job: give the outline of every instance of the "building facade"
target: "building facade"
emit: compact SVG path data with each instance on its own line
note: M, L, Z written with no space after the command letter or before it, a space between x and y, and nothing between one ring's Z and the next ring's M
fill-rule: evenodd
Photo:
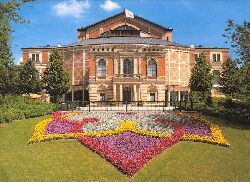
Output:
M64 68L68 72L70 79L70 90L71 94L64 98L71 100L80 100L101 101L111 100L122 101L161 101L182 100L187 99L187 94L189 90L188 85L195 59L199 57L201 53L204 53L209 64L211 64L214 77L214 87L213 92L216 93L222 63L226 61L229 55L229 50L225 48L207 48L183 45L174 42L172 37L173 29L162 26L138 16L125 9L125 10L118 14L83 28L78 28L77 42L69 45L56 47L64 59ZM42 75L46 67L51 49L56 48L49 46L44 47L26 48L22 48L23 54L23 62L30 58L36 62L36 67L41 75Z

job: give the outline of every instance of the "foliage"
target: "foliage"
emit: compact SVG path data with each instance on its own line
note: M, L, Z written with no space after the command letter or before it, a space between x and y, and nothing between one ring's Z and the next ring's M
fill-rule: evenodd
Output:
M22 1L15 0L11 0L5 3L1 2L0 3L0 95L3 95L17 91L17 81L18 73L13 62L13 60L10 48L11 48L11 32L12 34L13 30L11 27L11 22L18 23L22 23L20 24L27 22L19 15L17 11L20 10L21 7L27 3L33 1L31 0L20 0Z
M229 43L233 49L237 56L236 60L238 64L239 68L239 75L238 73L239 81L234 83L236 84L234 85L238 86L239 90L239 94L241 98L241 99L246 100L249 98L250 94L250 42L250 22L245 20L242 25L240 24L236 24L233 20L229 19L227 23L227 27L225 30L225 34L222 35L227 39L227 43Z
M56 107L52 104L43 103L37 100L34 100L20 96L14 96L6 95L0 99L0 123L5 123L10 122L13 120L39 116L47 114L52 112L55 108Z
M227 22L227 27L225 30L225 34L222 35L227 39L227 42L225 43L230 43L232 48L233 48L238 57L237 59L238 63L243 64L250 65L250 43L249 45L250 39L250 22L245 20L242 25L234 23L234 21L230 19Z
M239 74L238 69L235 62L231 59L230 58L225 62L224 62L222 66L221 81L220 80L221 89L222 93L231 97L232 98L236 97L235 96L239 91L239 87L237 83L239 83Z
M43 76L42 83L43 81L43 86L50 95L54 97L56 102L57 102L60 97L68 91L69 87L69 79L68 75L64 69L63 65L63 61L61 56L57 50L55 48L50 55L49 61L47 65L46 69Z
M213 99L213 104L210 106L209 107L204 105L200 103L196 104L193 105L194 110L201 112L205 114L218 117L226 120L235 124L237 123L241 123L249 125L250 123L250 103L248 99L248 101L244 101L228 99Z
M34 61L33 61L30 59L28 59L27 62L24 63L21 68L19 78L20 85L20 89L21 93L27 94L32 93L38 93L40 90L40 83L39 74L36 68L35 69Z
M189 83L189 85L192 93L193 91L200 92L201 92L203 101L205 101L205 94L211 94L212 82L212 74L210 73L211 67L209 64L207 64L205 55L202 53L200 57L196 60L196 62L192 71L191 77Z
M250 98L250 64L248 65L246 64L242 66L239 71L239 76L240 82L239 80L240 85L239 86L241 87L239 87L242 100L249 100Z
M11 94L18 94L19 92L18 86L19 82L18 80L20 67L18 65L14 65L13 62L5 62L0 60L0 95Z

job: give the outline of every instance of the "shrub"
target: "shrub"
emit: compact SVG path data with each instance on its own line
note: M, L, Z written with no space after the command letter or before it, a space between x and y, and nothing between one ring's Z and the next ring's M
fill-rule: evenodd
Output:
M37 100L34 100L29 98L25 98L21 96L8 96L10 95L3 97L0 99L0 123L7 123L12 121L13 120L17 119L21 119L39 116L51 113L55 110L55 105L50 103L43 103Z

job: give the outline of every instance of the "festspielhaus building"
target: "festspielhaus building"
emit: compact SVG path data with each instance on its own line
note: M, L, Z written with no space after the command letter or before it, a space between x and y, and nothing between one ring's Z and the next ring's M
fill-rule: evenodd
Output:
M77 42L63 46L59 45L55 47L50 46L22 48L23 54L23 63L29 58L35 61L36 68L42 76L48 62L50 53L53 48L58 49L64 61L64 67L70 78L70 90L65 99L70 100L79 100L102 101L114 100L119 101L160 101L181 100L186 99L189 88L189 81L192 69L195 63L195 59L199 57L201 53L205 54L207 61L211 65L214 78L213 95L217 95L218 82L221 69L222 63L226 61L229 55L229 50L225 48L194 46L189 46L177 43L173 39L173 29L160 25L136 15L126 9L121 12L91 25L77 29Z

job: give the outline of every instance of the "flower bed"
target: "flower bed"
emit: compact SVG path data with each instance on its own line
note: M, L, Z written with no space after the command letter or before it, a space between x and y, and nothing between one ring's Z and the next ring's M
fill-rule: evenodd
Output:
M58 139L77 139L84 145L102 156L116 166L123 172L129 176L133 175L147 163L152 158L174 144L181 140L206 142L219 145L228 146L230 145L224 138L218 126L215 125L199 117L187 115L181 113L177 114L158 112L139 112L137 113L133 112L129 113L115 112L54 112L52 117L37 124L32 137L29 142L30 143Z

